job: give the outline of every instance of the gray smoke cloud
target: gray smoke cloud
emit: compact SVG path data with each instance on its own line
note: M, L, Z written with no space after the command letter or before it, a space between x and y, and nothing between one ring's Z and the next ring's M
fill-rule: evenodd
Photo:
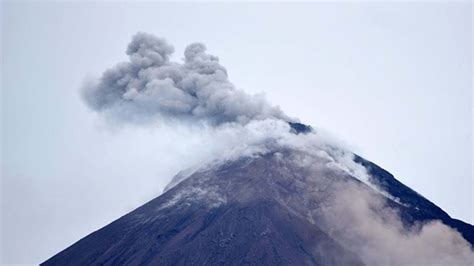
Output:
M328 205L320 211L318 217L323 219L328 226L326 228L330 235L337 239L347 248L360 256L366 265L471 265L474 260L474 251L469 243L462 237L460 233L437 220L424 223L420 223L408 228L404 226L398 211L388 206L386 199L375 194L357 184L346 183L337 185L334 194L329 198Z
M245 124L252 120L260 120L272 118L293 121L289 118L276 106L270 105L263 95L250 95L235 87L228 79L227 71L219 62L218 58L207 53L205 45L201 43L193 43L185 49L183 63L171 62L170 57L174 51L174 47L165 40L146 33L136 33L127 48L126 53L129 57L129 61L120 63L104 72L98 80L87 82L82 91L86 103L94 110L116 120L127 122L149 122L159 118L170 119L199 120L215 125L231 122Z
M294 150L294 163L313 171L307 176L302 176L306 192L296 195L297 201L281 201L284 206L312 222L317 221L319 226L348 249L359 255L366 265L470 265L474 258L473 248L458 232L438 221L406 228L396 210L387 205L387 199L396 200L389 194L370 182L370 178L365 168L353 160L353 154L345 150L344 145L324 134L320 130L300 135L290 133L288 121L294 122L277 107L272 105L261 95L250 95L237 88L229 81L226 70L215 56L206 53L206 47L200 43L191 44L185 50L183 63L169 61L175 49L163 39L144 33L137 33L132 39L126 51L130 61L120 63L103 73L99 79L87 83L82 90L85 101L92 109L108 118L127 123L145 123L165 119L185 121L202 121L212 126L204 127L204 131L210 128L206 155L203 150L198 151L200 159L190 171L185 171L168 185L169 189L198 170L211 169L216 164L234 160L243 156L258 156L280 148ZM170 207L182 197L193 197L197 200L208 198L213 207L225 203L225 198L211 187L207 189L194 188L179 195L162 208ZM352 176L362 182L355 183L335 181L333 177ZM312 204L313 200L323 198L326 206L315 208ZM226 124L217 130L213 126ZM309 194L312 198L299 198Z

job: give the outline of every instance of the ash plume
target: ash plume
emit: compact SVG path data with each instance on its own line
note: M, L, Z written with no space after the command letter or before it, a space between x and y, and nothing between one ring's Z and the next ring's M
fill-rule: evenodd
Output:
M98 80L88 82L83 88L82 93L86 103L94 110L116 120L123 122L150 122L159 119L197 120L207 122L213 125L218 125L230 122L245 124L252 120L275 119L282 119L286 121L292 121L278 107L270 105L263 95L250 95L237 88L229 81L226 70L219 62L217 57L207 53L205 45L201 43L193 43L184 50L184 63L171 62L170 57L174 51L174 47L165 40L146 33L136 33L127 48L126 53L129 57L129 61L120 63L104 72Z
M85 102L95 111L108 118L125 123L151 123L164 120L200 121L211 127L200 128L200 132L208 129L209 145L193 154L199 154L196 165L178 175L167 187L164 193L172 196L155 210L172 210L181 202L204 202L215 209L234 198L238 202L270 193L276 193L266 198L276 199L288 212L322 229L348 250L360 257L365 265L470 265L474 258L474 251L470 243L455 229L430 216L430 222L422 221L406 226L400 212L416 211L417 216L423 209L390 193L379 184L366 166L356 161L353 153L345 149L343 144L324 134L321 130L317 132L287 116L276 106L271 105L262 95L250 95L235 87L229 80L226 70L215 56L208 54L204 45L200 43L191 44L185 50L183 63L169 61L175 49L163 39L144 33L137 33L132 39L126 51L130 61L120 63L104 72L99 79L86 84L82 91ZM245 167L235 168L235 177L229 171L215 179L214 171L229 161L232 166L242 158L258 158L272 162L261 172L272 173L260 186L249 187L241 183L239 172ZM426 204L419 195L408 193L401 183L396 190L405 198L418 200L417 204L422 207ZM173 188L194 176L197 186L182 185L178 193L174 194ZM227 175L232 178L222 188L215 184ZM253 171L249 175L256 180L266 175ZM278 194L292 187L298 193ZM336 258L340 254L324 254ZM238 194L234 189L242 189Z

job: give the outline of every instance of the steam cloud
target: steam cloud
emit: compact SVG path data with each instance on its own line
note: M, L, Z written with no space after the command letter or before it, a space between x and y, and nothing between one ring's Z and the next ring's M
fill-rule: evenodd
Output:
M206 53L206 47L200 43L195 43L188 46L184 53L184 63L171 62L170 57L175 49L165 40L146 33L136 33L128 46L126 53L129 57L129 62L123 62L104 72L99 80L87 83L83 89L83 96L87 104L94 110L121 121L132 122L148 122L153 121L157 118L199 120L215 125L231 122L245 124L252 120L261 120L271 118L291 121L279 108L269 104L263 95L248 95L244 91L237 89L229 82L226 70L219 62L217 57Z

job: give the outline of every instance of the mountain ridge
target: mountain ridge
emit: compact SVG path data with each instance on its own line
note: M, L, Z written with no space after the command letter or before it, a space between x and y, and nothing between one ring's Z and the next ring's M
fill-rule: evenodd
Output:
M42 265L78 265L85 264L104 265L127 264L133 265L160 264L224 264L303 265L360 265L378 263L380 259L368 260L345 242L352 240L343 236L347 233L344 227L333 228L331 215L338 205L333 202L340 190L350 196L359 195L356 200L369 197L369 204L380 201L383 196L346 172L333 168L328 160L319 158L311 163L311 167L317 164L316 171L305 164L299 164L308 156L300 151L279 148L266 153L239 158L196 171L176 184L161 195L104 227L92 233L46 261ZM400 202L385 198L383 203L374 205L383 218L391 217L393 210L399 213L403 228L420 233L425 229L421 225L437 219L459 231L472 246L473 226L453 219L438 207L398 181L388 172L355 154L354 161L366 167L374 179ZM342 213L347 213L343 207Z

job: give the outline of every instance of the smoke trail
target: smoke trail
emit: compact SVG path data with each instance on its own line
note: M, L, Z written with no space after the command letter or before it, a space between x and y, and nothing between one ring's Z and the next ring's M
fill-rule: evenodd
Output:
M231 122L245 124L252 120L261 120L271 118L292 121L278 107L270 105L263 95L250 95L241 90L237 89L229 82L226 70L219 62L217 57L206 53L206 47L200 43L195 43L188 46L184 53L184 63L173 62L169 60L174 48L165 40L146 33L136 33L128 46L126 53L129 57L129 61L120 63L104 72L99 80L86 84L83 89L83 96L86 102L93 110L123 122L150 122L158 118L200 120L215 125Z

